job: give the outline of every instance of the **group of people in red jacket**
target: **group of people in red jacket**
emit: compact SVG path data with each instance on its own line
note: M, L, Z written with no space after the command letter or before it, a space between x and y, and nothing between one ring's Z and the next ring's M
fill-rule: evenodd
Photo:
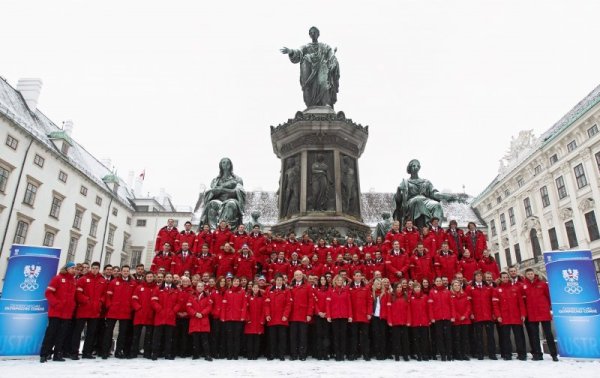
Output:
M51 282L46 291L49 305L49 321L40 356L40 361L78 359L81 334L86 329L81 358L109 358L115 326L119 324L114 356L118 358L137 358L143 347L143 356L150 359L184 357L237 359L242 355L251 360L263 355L270 359L305 360L309 355L320 360L366 359L427 360L439 358L443 361L497 358L495 332L499 334L500 356L506 360L512 359L512 332L518 359L526 361L525 324L533 360L542 360L539 329L541 325L553 361L558 359L551 327L550 297L547 284L530 269L521 277L515 267L500 273L496 262L486 248L485 235L471 222L464 233L453 220L445 231L435 217L429 226L418 230L408 220L402 230L396 221L385 237L374 240L370 235L361 247L350 237L343 246L335 239L328 246L323 238L315 244L305 233L299 241L292 232L284 239L269 232L263 234L257 225L248 233L243 225L232 231L224 221L212 232L206 225L198 234L192 231L190 221L180 233L171 220L159 231L156 242L157 251L147 272L141 263L131 275L129 266L107 267L100 274L100 263L94 262L89 270L77 274L75 264L69 262Z

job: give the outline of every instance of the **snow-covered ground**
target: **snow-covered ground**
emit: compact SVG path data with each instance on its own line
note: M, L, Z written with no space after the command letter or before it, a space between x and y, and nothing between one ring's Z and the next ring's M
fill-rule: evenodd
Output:
M540 362L532 361L457 361L449 362L433 361L427 362L363 361L346 361L342 362L309 360L305 361L268 361L264 359L253 361L240 360L236 361L218 360L207 362L203 360L180 359L172 361L160 360L153 362L145 359L127 360L120 360L112 358L108 360L87 360L39 363L38 358L0 358L0 377L26 378L31 377L52 377L56 378L81 377L140 377L144 378L159 377L260 377L324 377L339 378L366 377L469 377L477 378L510 377L516 378L535 377L551 378L555 377L570 378L600 377L600 361L577 361L564 359L553 363L546 354L546 360Z

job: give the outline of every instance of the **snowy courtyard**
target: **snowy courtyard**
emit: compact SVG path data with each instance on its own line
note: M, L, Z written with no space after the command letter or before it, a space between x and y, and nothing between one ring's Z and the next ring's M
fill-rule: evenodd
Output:
M343 362L310 360L302 362L298 361L269 361L262 359L255 361L240 360L236 361L219 360L211 361L184 359L151 361L142 359L132 360L86 360L59 362L51 362L40 364L37 357L18 358L0 358L0 377L54 377L59 378L92 376L96 377L188 377L192 376L225 377L324 377L332 378L371 377L439 377L443 376L488 378L499 377L568 377L573 378L598 377L600 361L577 361L562 359L557 363L550 360L547 354L542 362L526 361L479 361L427 362L363 361L347 361Z

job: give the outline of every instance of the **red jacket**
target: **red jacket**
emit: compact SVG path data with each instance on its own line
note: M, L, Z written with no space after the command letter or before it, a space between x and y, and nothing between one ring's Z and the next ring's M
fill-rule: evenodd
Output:
M406 249L406 245L405 234L401 231L396 232L393 230L391 230L386 234L385 238L385 242L388 246L388 250L391 250L393 247L393 243L394 241L398 241L401 249Z
M233 287L227 290L226 290L223 296L221 312L221 320L226 321L245 321L246 317L247 306L246 299L246 295L244 291L239 287Z
M286 260L280 261L278 258L275 262L269 265L269 269L271 270L271 279L274 279L276 274L279 273L283 275L288 275L286 276L290 277L291 270L290 265Z
M197 255L196 261L197 267L195 273L201 275L208 272L211 276L215 274L215 260L214 255L210 253L204 254L201 253Z
M434 237L435 241L435 250L429 249L431 251L436 251L440 250L443 242L447 241L447 237L446 233L444 229L438 226L437 230L430 226L430 230L428 235L432 235ZM423 245L427 248L429 246L425 245Z
M374 258L373 261L372 273L374 276L374 272L378 271L382 274L382 278L387 276L386 263L385 259L383 257L379 259L380 260Z
M463 246L470 251L472 257L474 257L478 262L483 256L483 252L487 246L487 241L485 236L482 231L476 230L473 235L471 231L465 232L463 240Z
M268 256L261 255L265 245L265 238L262 233L255 234L253 233L249 233L248 244L249 248L253 253L256 260L262 264Z
M439 254L434 255L434 265L437 277L447 277L451 281L459 270L459 267L457 257L454 253L450 252L445 255L440 250Z
M429 316L430 312L429 309L428 296L421 292L418 294L412 292L409 303L411 318L411 327L420 327L429 326L431 322Z
M161 251L164 244L168 242L174 251L177 246L179 233L176 227L174 227L169 230L167 226L163 226L159 231L156 240L155 247L155 251Z
M225 252L221 249L225 243L229 243L233 242L233 233L229 228L225 228L225 230L220 230L222 229L218 228L212 233L213 238L212 247L212 253L219 256Z
M493 300L494 315L502 325L519 325L523 323L521 317L526 317L527 314L523 297L523 290L522 285L513 285L509 284L501 284L496 288ZM499 317L503 320L500 322Z
M490 256L487 258L482 258L479 262L479 269L483 272L481 273L491 272L494 280L498 279L500 276L499 268L497 262Z
M552 320L551 309L551 301L549 291L548 284L536 277L532 282L526 279L522 286L524 295L528 321L532 322L547 321Z
M200 293L196 292L193 294L189 295L186 305L186 309L190 319L189 324L189 333L206 333L210 332L210 320L209 316L212 309L212 301L209 294L205 292Z
M408 278L409 258L408 254L401 252L397 254L391 249L386 259L386 274L388 278L392 284L399 281L402 278ZM399 277L398 273L402 273Z
M389 315L389 309L387 305L389 301L390 293L384 293L382 296L380 290L375 291L377 292L371 294L372 305L373 311L373 317L375 317L376 312L377 298L379 298L380 305L380 309L379 318L384 320L388 319ZM372 287L369 288L372 290Z
M449 320L453 317L452 311L451 298L451 294L449 290L444 287L440 288L434 286L430 291L428 296L429 300L428 301L429 305L430 317L433 320Z
M380 250L380 246L374 243L367 243L363 245L362 250L362 255L365 256L368 252L373 260L375 257L375 252L379 250Z
M314 312L317 317L320 312L326 314L327 310L327 299L330 295L330 288L316 288L314 291Z
M74 276L68 273L60 273L52 278L45 292L45 296L48 302L48 317L53 318L68 319L72 319L76 304L75 300L76 292L76 282Z
M246 300L247 300L247 321L244 330L244 334L257 334L259 335L264 333L265 315L264 296L259 296L249 295Z
M410 277L414 280L421 282L425 278L431 282L434 277L434 270L432 258L429 253L420 256L416 253L411 256L410 261Z
M439 245L441 249L441 242L438 241L437 237L434 233L430 232L426 235L427 236L422 237L422 241L424 248L432 254L435 255L439 249L438 246ZM409 251L412 253L413 249Z
M137 285L136 281L129 276L126 282L121 276L116 279L113 279L108 286L106 293L106 306L108 310L106 318L113 319L132 319L132 297L134 290Z
M266 292L267 294L265 301L265 317L269 317L272 318L268 322L268 326L282 325L286 326L288 325L292 304L290 291L284 287L278 289L273 285L270 290ZM282 320L285 316L286 320Z
M312 241L308 241L308 242L301 241L299 247L299 252L300 258L307 256L311 259L315 249L315 246Z
M452 314L452 318L454 318L454 322L453 325L466 325L471 324L471 316L472 312L471 305L471 299L466 292L452 292L451 294Z
M283 250L283 243L281 243L271 238L264 237L263 245L259 251L261 255L265 262L269 259L272 252L278 252Z
M411 314L409 302L410 297L408 293L404 294L404 293L395 299L390 295L388 298L387 306L388 310L388 316L387 321L390 326L411 326ZM406 295L406 298L403 296Z
M217 255L216 262L216 277L226 276L227 273L232 273L233 275L234 269L234 265L236 257L236 253L224 253Z
M154 325L154 311L152 307L151 299L153 295L153 292L156 287L155 283L149 283L144 283L137 285L132 296L132 307L134 311L133 324L136 325Z
M181 318L188 318L188 314L186 306L190 299L190 295L191 296L198 292L190 286L186 287L180 286L178 294L178 302L177 306L178 310L176 315L178 319Z
M210 294L211 302L212 300L211 317L213 319L221 319L221 312L223 296L223 292L215 289L215 290L211 291Z
M245 257L242 253L238 253L234 261L233 273L237 277L245 277L249 280L253 280L256 273L257 266L256 265L256 261L252 253L248 253Z
M179 290L175 288L173 284L167 289L164 283L161 287L155 287L151 300L152 306L155 312L154 322L154 326L159 326L163 325L172 326L176 325L177 312L184 309L180 309Z
M463 230L457 228L454 232L450 227L446 231L446 239L445 239L448 243L449 249L456 252L461 257L464 250L463 244L464 240L464 234Z
M184 230L180 232L178 239L177 244L175 247L175 251L178 252L182 250L182 245L185 241L186 242L188 243L189 249L192 253L196 251L196 247L195 245L197 237L195 233L192 231L186 231Z
M468 287L468 292L471 299L473 322L493 321L493 306L492 301L494 294L494 288L489 286L488 287L483 281L480 288L476 283Z
M295 240L291 240L287 239L283 247L284 252L285 250L285 255L287 259L290 259L293 252L298 252L296 253L300 254L300 243Z
M327 255L331 253L331 251L330 247L326 246L322 247L318 245L314 247L314 252L318 255L320 264L321 263L326 263L327 257Z
M370 321L369 317L371 317L373 313L373 301L371 289L367 287L362 284L357 287L353 281L349 286L350 297L351 301L352 309L352 316L353 322L366 323ZM386 304L382 304L383 307Z
M403 229L404 239L405 239L405 243L404 247L406 251L412 251L416 248L418 243L420 239L420 235L419 231L415 228L413 227L411 231L410 231L406 228Z
M289 320L297 322L308 322L307 316L312 316L314 312L314 300L312 287L303 281L299 282L299 283L292 279L290 286L290 299L292 303L292 307Z
M164 252L158 252L153 258L150 270L154 273L158 272L160 268L164 268L166 272L175 272L177 262L176 261L175 256L173 252L169 252L168 254L164 254Z
M242 249L242 247L244 244L248 245L249 243L249 236L247 232L245 231L241 233L238 231L234 232L233 233L233 247L236 252Z
M196 235L196 238L194 244L194 252L198 253L198 254L202 252L202 248L204 244L207 244L209 248L209 251L212 251L213 241L213 236L212 232L203 230Z
M373 274L375 265L373 259L369 259L371 260L364 260L362 266L362 272L365 278L369 281L373 278Z
M364 254L361 250L359 246L355 244L349 245L351 244L346 244L345 247L346 247L346 251L351 255L349 256L354 256L354 254L357 254L361 260L364 258Z
M178 275L183 275L185 271L189 271L191 276L197 272L197 266L198 262L196 257L192 253L191 251L188 251L185 259L183 256L183 251L179 253L174 257L175 265L175 273L180 274Z
M76 294L75 298L77 303L76 318L80 319L83 318L100 318L102 308L104 304L108 283L104 277L100 274L94 275L91 272L76 280Z
M474 258L470 257L469 258L463 257L459 262L459 271L462 272L464 278L468 280L468 281L472 281L474 278L474 274L479 268L479 266L477 262Z
M347 287L335 287L330 291L330 295L327 304L326 308L327 318L334 319L347 319L352 318L352 307L351 296L349 291Z

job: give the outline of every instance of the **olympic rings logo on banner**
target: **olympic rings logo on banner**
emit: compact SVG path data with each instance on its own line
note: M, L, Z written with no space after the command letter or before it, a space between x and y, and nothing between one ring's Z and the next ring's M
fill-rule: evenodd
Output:
M38 285L36 281L30 282L32 281L26 281L20 284L20 288L24 291L34 291L38 289L39 287L39 283Z

